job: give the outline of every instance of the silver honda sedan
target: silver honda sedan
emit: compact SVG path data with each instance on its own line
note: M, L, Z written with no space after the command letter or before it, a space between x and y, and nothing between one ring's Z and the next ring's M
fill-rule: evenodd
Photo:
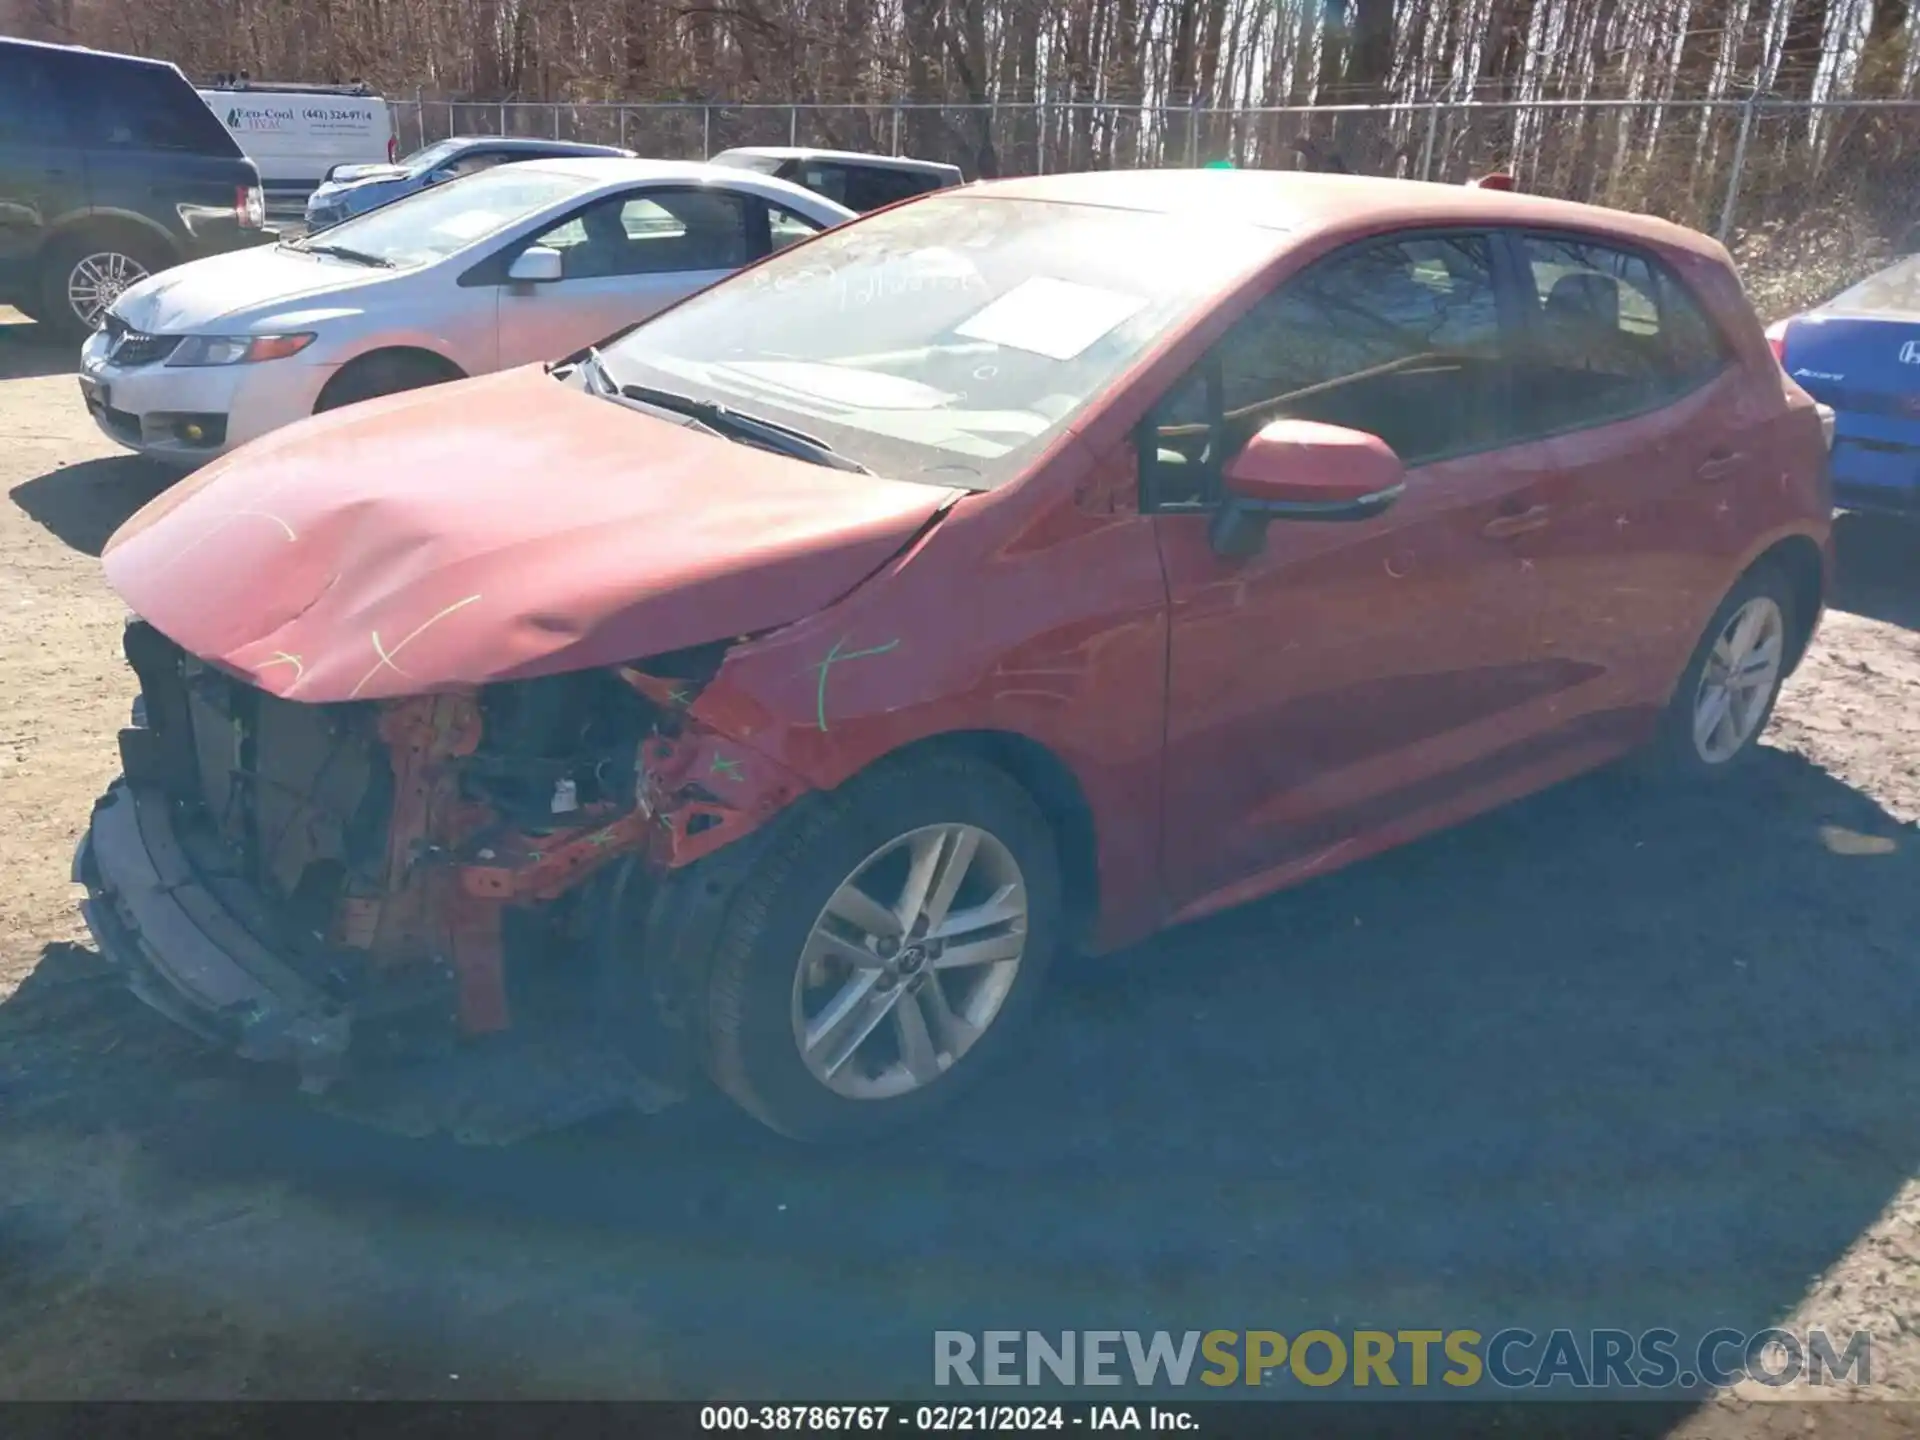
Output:
M797 185L732 167L633 159L554 159L511 164L449 182L301 240L190 263L152 276L123 292L83 348L80 384L87 405L105 434L132 450L190 466L308 415L366 398L565 355L629 326L766 254L855 217L853 211Z

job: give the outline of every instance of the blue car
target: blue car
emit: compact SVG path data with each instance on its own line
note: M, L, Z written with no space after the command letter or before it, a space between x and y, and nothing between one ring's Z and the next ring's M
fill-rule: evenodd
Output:
M420 149L394 164L359 164L334 166L308 200L304 218L309 233L324 229L384 204L438 184L503 163L555 157L634 157L634 151L620 147L552 140L490 136L452 137Z
M1920 254L1905 258L1814 309L1776 324L1767 333L1784 370L1804 389L1835 412L1831 462L1836 504L1843 508L1920 518Z

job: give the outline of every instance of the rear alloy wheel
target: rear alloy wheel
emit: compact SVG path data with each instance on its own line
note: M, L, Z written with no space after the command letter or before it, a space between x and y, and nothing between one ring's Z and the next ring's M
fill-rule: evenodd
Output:
M1710 650L1696 686L1693 705L1693 739L1699 759L1710 766L1731 761L1757 735L1780 685L1786 650L1785 618L1778 603L1767 595L1750 597L1728 619Z
M961 755L932 755L885 765L830 794L813 797L758 858L733 903L709 976L708 1064L716 1082L748 1111L781 1133L800 1139L853 1139L890 1130L954 1098L1014 1038L1031 1008L1059 935L1060 881L1052 835L1033 800L1003 771Z
M1736 769L1750 759L1769 720L1788 671L1797 624L1792 586L1780 568L1765 564L1742 577L1714 614L1670 702L1657 744L1649 758L1656 770L1679 779L1710 780Z

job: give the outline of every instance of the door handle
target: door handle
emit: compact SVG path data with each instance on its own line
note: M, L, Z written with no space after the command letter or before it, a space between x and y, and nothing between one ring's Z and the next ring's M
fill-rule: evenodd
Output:
M1537 505L1522 511L1496 516L1483 527L1482 533L1486 538L1501 539L1510 538L1543 528L1550 523L1550 508L1544 505Z
M1741 452L1714 451L1695 469L1696 479L1707 482L1716 482L1727 478L1735 473L1747 458Z

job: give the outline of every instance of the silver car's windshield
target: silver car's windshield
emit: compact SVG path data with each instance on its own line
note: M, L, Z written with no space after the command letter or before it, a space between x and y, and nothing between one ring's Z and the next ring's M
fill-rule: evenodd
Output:
M295 242L294 247L353 253L372 263L401 268L434 263L489 237L591 186L576 176L535 171L524 166L500 166L409 196L315 234L310 241Z
M405 157L398 163L411 175L417 176L426 173L465 148L464 142L454 140L447 140L427 146Z
M986 489L1017 475L1075 414L1101 395L1153 343L1277 249L1276 232L1234 222L990 196L934 196L833 230L714 287L636 329L606 349L603 364L612 380L711 401L805 431L879 474Z

